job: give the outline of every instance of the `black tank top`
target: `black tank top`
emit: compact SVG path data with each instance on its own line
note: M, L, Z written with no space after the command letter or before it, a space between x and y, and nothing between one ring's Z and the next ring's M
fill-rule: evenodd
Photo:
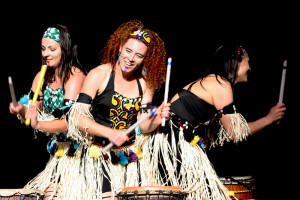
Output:
M110 127L114 129L120 129L125 130L134 123L135 123L137 118L137 114L139 110L143 93L141 85L138 78L136 78L138 86L140 96L135 98L129 98L125 97L118 93L114 91L114 72L112 72L110 76L109 81L105 89L101 94L96 96L92 102L91 107L91 113L93 116L95 121L105 126ZM95 137L94 143L98 145L105 146L109 143L108 139L99 137ZM113 147L116 148L124 148L133 144L135 140L135 137L131 136L128 138L131 138L129 142L125 142L121 147Z
M196 83L196 81L190 85L188 89L183 89L178 93L179 97L179 98L172 102L171 107L171 112L183 119L189 121L191 124L196 125L207 121L213 118L217 112L217 111L213 105L211 105L202 99L200 98L190 91L192 86Z

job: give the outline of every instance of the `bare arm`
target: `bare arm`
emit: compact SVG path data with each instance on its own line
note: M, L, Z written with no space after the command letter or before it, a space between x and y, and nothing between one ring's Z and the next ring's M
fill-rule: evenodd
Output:
M275 122L276 122L281 119L282 119L285 113L286 108L284 104L282 103L278 103L270 109L269 113L265 116L255 121L251 122L248 123L249 126L251 131L251 134L253 134L259 131Z
M232 88L229 82L222 80L221 79L222 84L216 82L211 86L210 91L214 105L217 110L221 110L226 106L232 103L233 103L234 99L233 98L233 93ZM220 120L225 130L228 132L229 128L230 128L231 122L229 117L223 114Z
M119 146L123 143L129 139L124 133L124 131L120 130L115 130L109 127L100 124L89 118L78 113L75 114L78 119L78 126L79 130L83 132L87 132L92 135L108 138L110 141ZM85 80L82 88L80 92L90 96L93 100L98 93L99 94L103 92L108 82L111 70L111 67L106 65L102 65L90 71ZM80 111L84 113L86 111L82 110Z
M164 101L158 108L156 112L152 118L151 119L147 119L142 123L140 124L140 128L143 133L149 133L156 129L162 122L162 118L165 117L167 120L169 116L170 106L172 104L168 103L165 107L164 105ZM145 89L145 92L142 101L142 105L147 103L152 102L152 100L154 92L147 89ZM140 113L139 116L139 118L145 117L143 116L146 115L146 113Z
M284 116L284 112L286 109L283 103L278 103L278 104L272 107L267 115L257 120L252 122L248 122L248 125L250 129L250 133L253 134L259 131L275 122L279 120ZM214 93L218 93L213 95L214 103L215 106L217 110L224 108L224 106L228 105L233 102L233 94L230 85L225 86L224 88L217 88ZM226 131L227 131L230 126L230 118L225 115L223 115L221 119L220 119Z
M29 116L34 115L32 118L31 125L33 128L41 130L45 132L66 132L67 130L66 120L64 118L51 121L36 121L35 118L36 120L35 114L32 114L31 110L33 105L30 106L30 111L27 115ZM78 70L73 72L73 73L67 82L64 87L65 91L64 99L69 99L75 101L81 89L85 76L81 71ZM36 109L32 111L37 114ZM35 109L37 108L32 108Z

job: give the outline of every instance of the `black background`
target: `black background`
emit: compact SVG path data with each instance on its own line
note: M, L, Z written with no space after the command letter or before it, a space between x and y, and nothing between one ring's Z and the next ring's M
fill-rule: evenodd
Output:
M216 48L226 41L233 41L238 42L244 46L249 54L251 69L248 83L238 84L235 89L235 101L240 111L248 121L253 121L266 115L271 107L276 104L278 100L283 60L288 59L288 65L284 101L287 107L286 115L279 125L275 124L270 126L250 137L245 142L237 144L227 143L223 146L206 151L219 176L253 176L256 180L257 196L261 199L269 199L275 197L297 196L297 191L293 189L298 177L298 152L297 143L299 132L299 127L296 121L299 110L296 99L298 91L299 82L297 78L299 33L299 25L293 6L286 3L270 7L257 4L235 4L235 7L220 5L183 4L162 6L158 3L127 2L126 6L116 3L103 5L99 4L73 7L74 3L67 6L49 4L35 9L25 9L24 5L9 5L2 8L1 21L1 65L0 112L2 116L1 121L0 160L0 188L19 188L23 186L38 173L43 170L49 158L46 148L48 138L40 133L35 140L32 129L19 122L15 116L10 114L8 110L8 105L11 100L7 80L7 76L12 76L17 99L29 91L35 74L40 70L41 62L40 44L42 35L46 28L56 23L67 25L72 33L72 37L78 43L79 58L82 64L89 70L99 65L98 53L111 33L121 24L135 18L140 19L146 27L157 32L165 42L168 57L173 58L170 88L170 97L174 95L178 89L198 78L208 65L210 56ZM155 97L157 103L162 101L163 87Z

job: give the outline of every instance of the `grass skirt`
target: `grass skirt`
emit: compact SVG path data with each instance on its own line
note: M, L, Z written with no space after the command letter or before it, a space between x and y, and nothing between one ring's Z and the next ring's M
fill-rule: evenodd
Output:
M215 171L204 150L199 145L193 146L183 138L183 129L180 125L179 128L170 121L170 132L166 133L163 133L158 130L148 142L153 148L152 152L154 160L159 160L160 164L157 164L153 169L152 173L160 171L159 179L163 180L164 185L180 186L184 191L188 193L188 200L205 200L209 199L214 200L230 200L229 193L227 189L219 179ZM175 134L177 134L177 138L175 140Z

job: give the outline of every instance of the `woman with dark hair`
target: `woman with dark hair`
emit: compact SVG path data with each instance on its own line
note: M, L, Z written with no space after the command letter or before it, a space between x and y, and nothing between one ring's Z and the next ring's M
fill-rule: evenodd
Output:
M18 115L20 119L31 118L31 124L32 128L46 132L66 132L67 128L65 118L61 118L63 111L66 113L62 108L68 106L75 101L80 91L86 73L78 60L77 53L77 45L72 43L71 37L67 27L58 24L57 27L51 27L46 30L42 38L41 49L43 58L47 63L48 68L46 72L42 87L39 93L40 100L35 104L39 105L31 105L28 111L28 102L32 97L36 87L41 72L38 72L33 81L30 93L22 98L15 108L11 102L9 108L11 113ZM41 112L53 114L58 119L49 121L41 121L37 120L37 109L40 105Z
M59 180L64 179L57 175L59 170L64 170L64 173L68 173L68 165L72 159L72 151L76 145L72 140L66 137L67 127L67 123L66 114L76 99L81 89L86 73L78 60L77 53L77 45L73 43L68 28L62 25L58 25L55 27L51 27L46 30L42 38L41 45L42 56L48 67L40 91L38 91L39 97L36 103L30 103L40 76L40 72L38 72L33 81L30 93L21 98L16 107L11 102L9 108L11 113L17 115L22 121L26 118L31 118L31 127L38 131L53 135L47 147L50 154L51 158L47 165L45 170L24 187L28 189L38 189L47 192L47 188ZM68 152L69 159L61 158L64 153L62 151ZM54 153L57 148L61 150L59 155ZM50 196L53 196L51 192Z
M186 86L171 99L171 105L170 116L167 127L153 134L153 139L149 140L149 145L153 147L154 157L158 156L162 157L160 164L153 168L152 174L160 170L160 176L164 180L164 184L178 185L182 187L189 195L188 199L198 200L199 199L231 199L227 190L218 178L205 152L204 148L210 143L211 146L218 145L222 145L226 141L232 141L236 143L240 141L282 118L286 109L283 103L279 103L271 108L269 113L264 117L252 122L247 122L241 114L235 108L233 96L233 86L240 82L247 82L247 72L250 70L248 54L242 46L230 45L224 45L217 50L214 56L211 67L202 77Z

